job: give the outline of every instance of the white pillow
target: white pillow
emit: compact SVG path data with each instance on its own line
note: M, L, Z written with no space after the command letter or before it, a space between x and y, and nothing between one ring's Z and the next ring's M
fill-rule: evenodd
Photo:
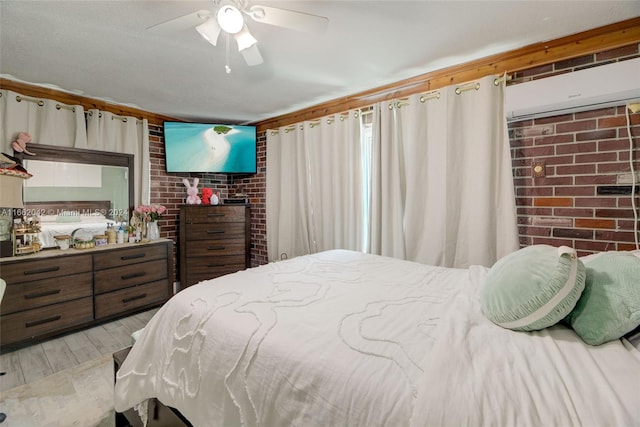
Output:
M106 221L107 217L103 214L99 213L95 212L97 213L86 214L80 215L80 218L81 222L101 222Z
M39 216L40 222L56 222L57 218L57 215L41 215Z

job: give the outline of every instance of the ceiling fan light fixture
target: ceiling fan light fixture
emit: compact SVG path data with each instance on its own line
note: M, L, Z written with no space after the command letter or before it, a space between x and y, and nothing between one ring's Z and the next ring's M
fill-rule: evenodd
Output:
M222 4L218 10L216 16L218 24L224 31L231 34L235 34L241 31L244 25L244 20L242 14L239 9L235 6L231 4Z
M251 34L248 29L246 25L244 25L241 31L236 34L235 38L238 45L238 49L240 52L252 46L258 42Z
M259 50L257 44L255 44L250 47L239 52L244 58L247 65L252 66L258 65L264 62Z
M209 18L203 23L195 27L199 34L206 40L213 45L216 46L218 37L221 29L217 22L215 18Z

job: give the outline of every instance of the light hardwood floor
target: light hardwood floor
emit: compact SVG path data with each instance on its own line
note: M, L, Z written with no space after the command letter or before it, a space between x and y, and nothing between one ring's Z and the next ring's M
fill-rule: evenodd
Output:
M94 327L52 339L20 349L0 355L0 372L6 372L0 378L0 392L8 390L14 387L32 382L71 367L119 350L131 344L131 333L144 327L158 309L156 308Z

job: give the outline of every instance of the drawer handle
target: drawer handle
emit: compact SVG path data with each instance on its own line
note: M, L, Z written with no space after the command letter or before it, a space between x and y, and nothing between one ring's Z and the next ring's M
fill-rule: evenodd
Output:
M53 295L60 293L61 292L60 288L55 290L45 291L43 292L31 294L25 294L24 297L26 299L32 299L46 296Z
M223 217L226 215L223 213L210 213L209 212L208 217Z
M27 328L36 326L56 321L61 319L61 315L57 315L48 318L36 321L30 322L25 323L25 327L27 327Z
M52 272L60 270L60 266L54 266L56 267L51 267L39 269L25 271L24 274L25 275L38 274L43 273Z
M145 298L147 295L147 293L143 293L141 294L127 298L122 299L122 302L125 303L131 302L136 300Z
M124 280L128 280L133 278L142 277L146 275L146 272L135 272L137 273L133 273L126 275L121 276L121 279Z
M207 234L223 234L226 232L223 230L207 230Z
M225 246L210 246L206 248L208 249L206 250L213 251L225 250Z
M121 260L127 260L141 258L145 257L146 254L144 253L140 253L138 254L123 256L121 256Z

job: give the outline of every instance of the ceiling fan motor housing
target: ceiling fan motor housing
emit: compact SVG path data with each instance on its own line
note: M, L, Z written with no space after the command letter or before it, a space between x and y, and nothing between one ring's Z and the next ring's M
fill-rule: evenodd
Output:
M231 34L235 34L241 31L244 25L244 20L241 12L233 2L226 2L221 4L216 14L216 18L219 25L224 31Z

